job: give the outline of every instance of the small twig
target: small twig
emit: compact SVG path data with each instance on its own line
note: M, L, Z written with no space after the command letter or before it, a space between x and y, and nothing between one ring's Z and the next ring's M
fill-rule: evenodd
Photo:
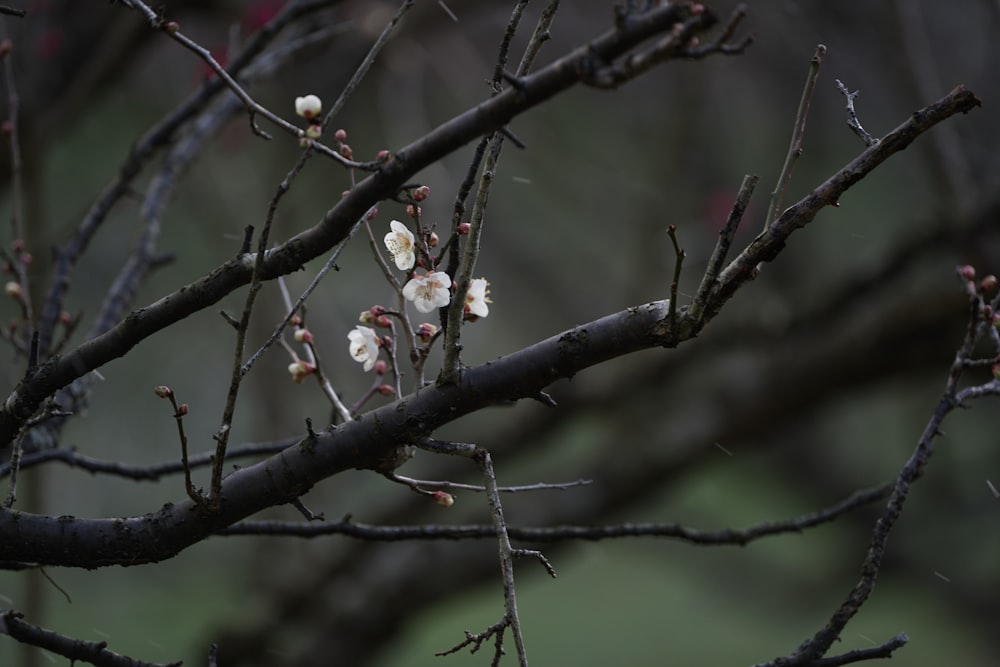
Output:
M291 323L292 319L329 271L337 268L336 262L341 253L348 244L362 221L366 220L372 213L374 209L370 209L350 229L345 239L339 244L307 287L289 309L285 317L267 340L246 362L240 369L241 375L246 375L263 354L279 339L287 326ZM349 414L344 419L349 420Z
M173 460L151 465L133 465L117 461L108 461L86 456L69 449L47 449L23 455L18 468L24 469L50 462L58 462L93 473L103 473L137 481L156 481L167 475L185 472L181 461ZM254 444L231 448L227 452L227 461L242 458L268 456L301 442L301 438L291 438L272 443ZM212 464L214 452L205 452L200 454L189 456L188 464L191 469ZM12 473L11 464L0 465L0 478Z
M878 143L878 139L874 137L863 128L857 116L854 106L854 99L858 96L859 91L850 92L846 86L838 79L835 80L838 90L846 97L846 108L848 112L848 117L847 124L850 129L863 140L866 146L870 147Z
M308 521L324 521L325 517L322 513L316 514L306 507L299 497L290 502L306 519Z
M793 165L802 152L802 141L804 134L806 121L823 58L826 52L826 47L820 43L816 49L811 59L806 82L800 100L793 128L792 136L786 158L773 191L764 224L765 231L769 228L773 221L779 217L785 192L791 179Z
M496 636L499 643L502 643L502 637L505 629L510 625L506 618L500 622L489 627L481 633L472 633L465 631L466 639L462 642L445 651L434 654L439 657L449 655L455 653L464 648L471 645L470 653L474 654L480 650L482 643L491 637Z
M474 457L484 477L488 501L498 542L500 563L503 582L506 619L509 623L513 636L519 663L523 667L527 667L528 662L517 607L514 581L513 562L514 552L507 530L490 453L484 449L480 449Z
M908 643L910 637L905 633L900 633L892 639L879 646L870 648L852 650L838 656L818 659L810 663L810 667L838 667L842 665L877 659L891 658L894 651Z
M684 250L680 248L676 233L677 230L676 225L670 224L667 229L667 232L673 245L675 256L674 268L672 281L670 287L670 294L668 310L668 319L671 338L678 339L677 320L677 298L681 273L683 264L686 254Z
M13 16L20 18L24 18L27 14L26 10L22 9L14 8L4 5L0 5L0 14L8 15Z
M539 561L548 574L553 578L558 578L554 568L548 559L543 555L541 551L525 549L515 549L511 552L513 557L533 558Z
M418 480L391 473L387 476L393 481L415 487L430 487L444 489L457 489L478 492L487 491L484 486L445 481L427 480ZM502 493L514 493L547 490L564 490L581 486L592 484L594 480L581 479L572 482L556 483L539 483L515 486L501 486L496 489Z
M747 208L754 189L759 179L756 175L746 174L743 179L735 201L727 219L722 229L695 296L688 310L687 316L694 326L695 330L700 329L705 304L709 294L718 282L718 277L724 265L736 234L737 229Z

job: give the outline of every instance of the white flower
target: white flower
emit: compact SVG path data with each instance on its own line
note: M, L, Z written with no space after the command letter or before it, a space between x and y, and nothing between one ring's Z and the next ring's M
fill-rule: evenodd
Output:
M465 314L467 318L472 319L483 317L487 317L489 312L488 305L492 301L489 297L488 281L483 278L472 279L466 294L465 305Z
M450 292L451 280L447 274L442 272L430 272L423 276L414 276L403 288L403 296L414 303L417 310L422 313L429 313L438 308L447 306L450 301Z
M308 120L311 120L320 114L322 110L322 103L319 97L315 95L307 95L303 97L297 97L295 101L295 108L296 114Z
M403 270L412 269L415 263L414 242L414 236L404 224L396 220L391 220L390 225L391 230L384 238L384 242L387 248L392 255L398 269Z
M350 343L349 350L353 359L364 364L363 368L366 372L371 370L375 365L378 355L378 337L373 329L365 326L357 326L349 332L348 336Z

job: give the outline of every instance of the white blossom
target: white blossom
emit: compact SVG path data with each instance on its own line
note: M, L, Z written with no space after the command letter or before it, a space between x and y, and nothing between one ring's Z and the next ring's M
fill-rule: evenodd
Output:
M483 278L476 278L471 281L466 294L465 305L465 313L467 317L478 318L487 317L489 312L488 305L492 301L489 297L488 281Z
M307 95L302 97L297 97L295 101L295 108L296 114L310 121L321 113L322 109L322 103L319 97L315 95Z
M412 269L415 263L415 253L414 236L404 224L396 220L391 220L390 225L391 230L384 238L384 242L387 248L392 255L398 269L406 271Z
M445 272L430 272L423 276L415 275L403 288L403 296L408 300L413 302L417 310L422 313L429 313L438 308L447 306L450 301L450 292L451 280Z
M349 349L351 355L354 360L364 364L363 368L366 372L371 370L375 365L378 355L378 337L373 329L365 326L357 326L349 332L348 336L350 343Z

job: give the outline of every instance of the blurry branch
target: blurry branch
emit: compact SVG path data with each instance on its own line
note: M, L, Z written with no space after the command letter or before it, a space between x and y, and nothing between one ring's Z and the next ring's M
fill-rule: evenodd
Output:
M892 487L890 483L875 488L856 492L838 503L826 509L787 520L765 522L746 529L703 530L670 523L629 523L594 526L506 527L511 538L531 543L582 540L594 541L631 537L655 537L675 539L695 545L715 546L724 545L744 546L760 538L798 532L830 522L858 508L886 498ZM218 532L219 535L281 535L309 538L331 535L340 535L374 541L483 539L496 537L495 527L491 525L454 525L376 526L357 523L346 517L340 521L323 523L294 523L278 521L243 521Z
M0 5L0 14L14 16L20 18L24 18L27 14L26 10L14 8L4 5Z
M790 182L794 164L802 153L802 140L804 135L806 122L820 68L826 52L826 47L820 43L817 47L811 60L806 82L800 98L799 106L797 110L790 143L786 157L774 189L771 194L771 198L764 223L764 230L768 229L771 224L780 214L784 195Z
M120 199L130 193L132 182L159 151L174 142L177 136L195 116L203 111L207 103L225 88L220 78L213 78L202 85L200 89L137 140L115 177L105 188L80 222L71 240L56 253L56 267L53 273L53 279L40 316L40 355L44 360L49 354L52 338L61 314L70 283L72 270L107 217L111 210ZM252 64L280 32L296 20L331 4L333 0L296 0L289 3L266 25L255 34L234 58L228 70L231 76L239 78L245 69Z
M913 452L899 472L887 504L872 530L871 541L862 565L860 579L826 625L787 658L780 658L761 667L815 664L840 637L847 624L866 602L872 591L881 566L890 533L901 515L912 484L921 477L934 451L934 439L942 434L941 427L946 417L956 408L967 407L970 400L990 396L1000 396L1000 335L994 325L993 315L1000 300L1000 296L994 297L991 303L987 303L985 292L997 292L996 277L992 277L992 288L979 290L962 269L959 276L965 283L971 306L967 331L961 347L957 351L949 373L943 395L921 435ZM985 383L960 389L959 384L966 369L982 365L994 366L994 378ZM976 358L975 351L982 342L990 348L992 356Z
M687 340L702 328L753 274L755 265L776 257L793 231L810 223L818 212L895 152L903 149L936 123L980 104L972 93L960 87L944 98L913 114L909 120L786 211L768 230L759 235L722 273L707 298L703 319L695 323L687 314L678 323L678 331L670 331L666 318L668 304L659 301L637 306L572 329L487 364L467 369L455 384L431 386L317 436L304 438L301 443L253 466L236 471L224 480L223 506L200 522L189 522L190 503L183 502L141 517L122 519L61 519L0 513L0 531L12 531L30 539L0 543L0 559L47 562L56 559L61 565L90 567L161 560L265 507L291 502L317 482L351 468L383 469L397 460L400 443L411 442L460 417L490 405L532 397L557 379L569 377L590 366L640 350ZM197 284L127 319L117 329L71 353L40 368L7 403L0 427L19 427L17 406L36 398L32 392L59 378L59 373L74 373L103 354L127 352L121 337L137 338L169 323L178 313L167 306L195 307L207 299ZM222 288L243 280L243 258L236 258L204 281L222 280ZM333 209L351 211L351 199L376 177L368 177ZM71 532L77 549L64 554L50 546L63 540ZM294 250L312 230L285 244L294 258ZM506 92L479 106L479 111L504 97ZM277 263L281 249L267 255ZM423 147L411 149L418 155L430 149ZM546 74L549 68L529 78Z
M165 476L184 472L183 461L176 460L150 465L137 465L116 461L103 460L80 454L70 449L47 449L23 455L19 468L24 469L50 462L58 462L93 473L102 473L138 481L157 481ZM247 445L230 448L227 452L227 462L237 459L272 455L298 442L302 439L297 437L270 443ZM205 452L197 455L189 456L188 465L192 468L211 465L214 452ZM0 479L12 473L10 463L5 463L0 466Z
M12 610L0 613L0 634L5 634L19 642L38 647L55 654L69 659L71 663L82 662L100 667L180 667L181 661L167 665L145 662L106 650L107 642L94 642L75 639L28 623L22 620L22 614Z
M593 58L613 59L686 17L689 7L671 4L631 16L624 26L600 36L540 70L521 79L519 86L513 87L450 120L398 152L376 172L359 183L330 210L318 224L266 253L261 278L269 280L296 270L344 240L355 223L376 202L395 195L399 188L417 172L484 134L505 126L510 119L580 82ZM0 443L10 443L18 430L45 399L60 388L110 360L121 357L142 340L200 310L210 306L251 280L255 257L240 254L189 285L128 316L114 328L58 358L50 359L17 387L0 412ZM709 30L716 20L708 11L700 15L699 29ZM75 258L83 244L74 244L70 257ZM119 180L112 190L124 192L125 184ZM107 211L106 205L98 208L101 219ZM86 228L92 234L96 222Z

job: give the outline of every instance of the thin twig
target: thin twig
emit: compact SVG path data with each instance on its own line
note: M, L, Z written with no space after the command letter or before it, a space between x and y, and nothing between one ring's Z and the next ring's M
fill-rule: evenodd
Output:
M802 153L802 141L804 134L806 121L823 58L826 52L826 47L820 43L816 49L811 59L806 81L797 110L789 148L775 187L773 191L764 224L765 232L780 214L784 195L790 182L794 163Z
M846 86L838 79L835 80L838 90L846 97L846 108L848 112L847 126L864 141L865 145L869 147L876 144L878 140L865 130L858 119L854 106L854 99L858 96L859 91L850 92Z
M677 230L676 225L670 224L666 230L673 246L675 256L673 276L670 287L670 294L668 310L668 320L671 336L679 339L677 327L677 300L680 278L686 253L680 246L676 234Z
M701 326L705 303L710 292L717 283L719 274L725 263L739 225L747 208L754 189L759 179L756 175L747 174L744 177L732 208L722 229L695 296L687 312L687 316L697 329Z

